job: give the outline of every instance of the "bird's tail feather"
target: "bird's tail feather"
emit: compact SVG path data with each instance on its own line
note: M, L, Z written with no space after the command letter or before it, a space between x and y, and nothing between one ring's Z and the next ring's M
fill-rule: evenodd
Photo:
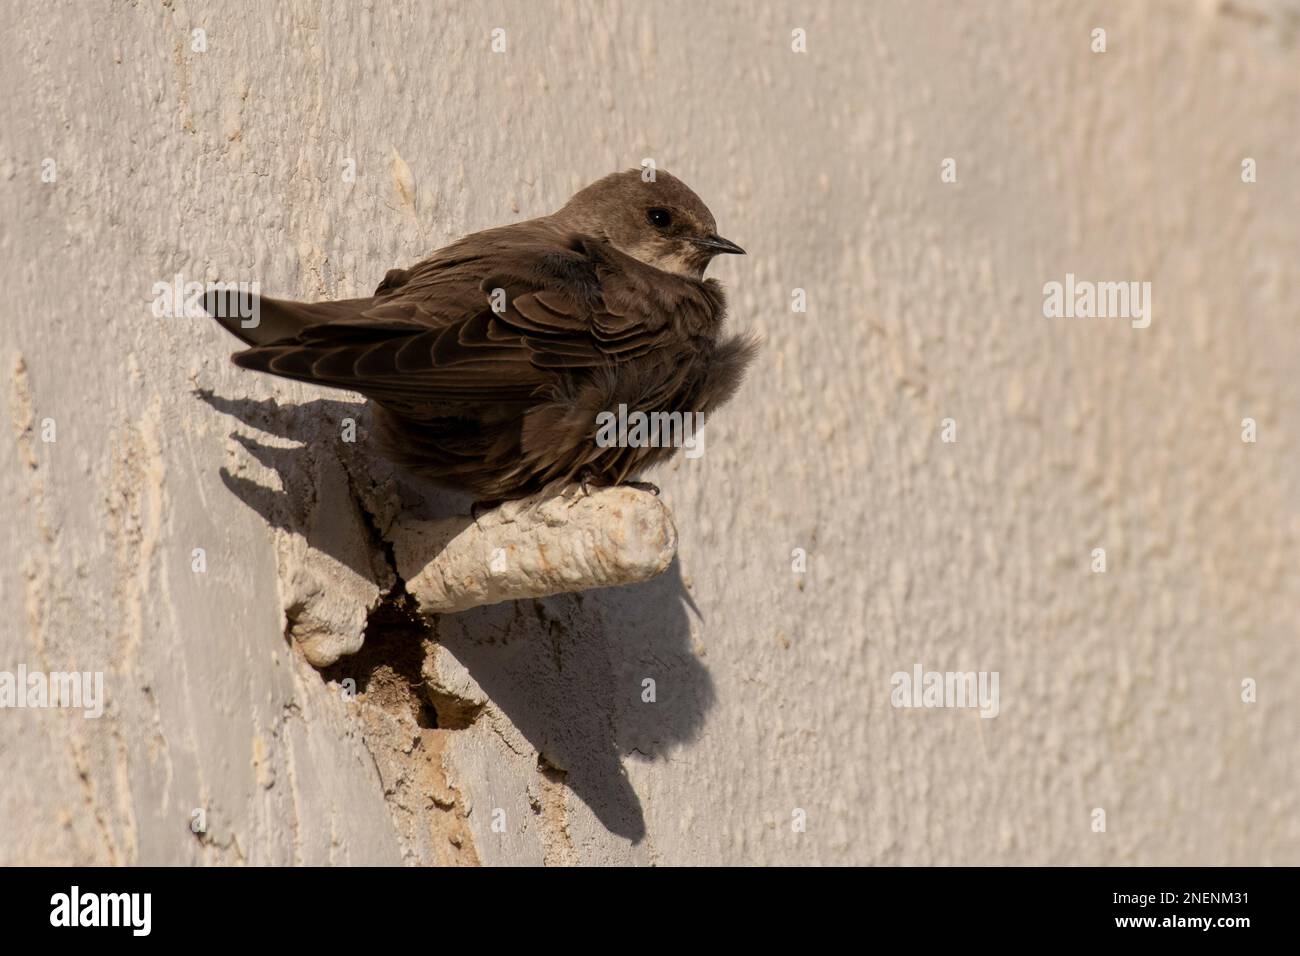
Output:
M372 298L364 298L315 303L307 303L276 299L236 289L215 289L207 292L204 298L204 310L229 331L249 346L262 346L293 339L305 328L327 322L354 318L372 303Z

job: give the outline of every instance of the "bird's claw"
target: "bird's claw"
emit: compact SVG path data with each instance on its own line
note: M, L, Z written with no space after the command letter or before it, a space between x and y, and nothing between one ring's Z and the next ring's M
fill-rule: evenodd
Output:
M598 488L599 486L596 482L595 477L589 472L584 471L578 477L578 486L584 496L590 496L593 492L593 488Z

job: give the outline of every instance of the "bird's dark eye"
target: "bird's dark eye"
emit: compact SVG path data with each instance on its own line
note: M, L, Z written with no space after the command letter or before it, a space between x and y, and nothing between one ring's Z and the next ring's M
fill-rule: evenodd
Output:
M672 217L668 210L657 207L647 210L647 219L650 224L657 228L662 229L668 228L672 223Z

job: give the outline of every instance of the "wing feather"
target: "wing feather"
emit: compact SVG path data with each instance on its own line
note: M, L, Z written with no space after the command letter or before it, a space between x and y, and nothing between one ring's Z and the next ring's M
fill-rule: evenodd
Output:
M495 402L527 403L557 387L574 374L604 370L662 348L683 348L696 336L713 336L723 305L719 286L654 270L592 237L562 235L541 220L469 236L409 269L390 271L372 299L355 300L354 311L334 310L328 320L306 326L291 337L250 348L234 356L237 365L359 392L415 417L423 406L477 406Z

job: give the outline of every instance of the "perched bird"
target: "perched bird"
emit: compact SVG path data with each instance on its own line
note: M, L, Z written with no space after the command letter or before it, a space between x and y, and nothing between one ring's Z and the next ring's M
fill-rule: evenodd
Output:
M726 301L720 283L703 275L714 255L745 251L717 234L713 215L688 186L660 169L650 182L636 169L605 177L583 189L553 215L479 232L453 243L411 268L390 270L371 297L310 304L260 297L257 327L245 328L227 297L212 291L205 300L205 310L251 347L232 356L237 366L361 393L375 402L379 450L394 463L442 485L469 492L484 504L526 496L557 480L603 485L627 483L674 452L671 447L601 447L596 441L598 413L618 410L707 414L733 396L757 347L751 337L722 335Z

